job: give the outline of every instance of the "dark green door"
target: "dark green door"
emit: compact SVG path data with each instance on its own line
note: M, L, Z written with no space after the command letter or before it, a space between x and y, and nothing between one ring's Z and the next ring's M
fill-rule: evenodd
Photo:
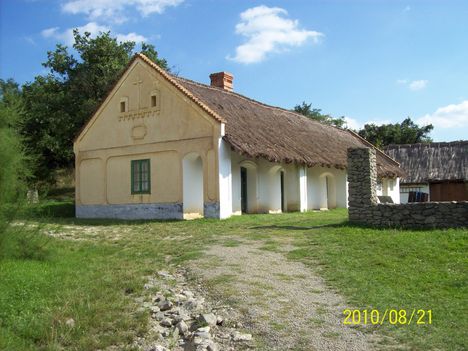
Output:
M243 167L241 167L241 209L242 213L246 213L247 211L247 169Z

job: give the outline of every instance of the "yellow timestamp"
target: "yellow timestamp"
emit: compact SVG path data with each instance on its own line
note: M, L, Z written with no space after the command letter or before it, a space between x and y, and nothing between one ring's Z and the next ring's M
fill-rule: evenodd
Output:
M409 325L413 324L420 325L425 325L432 324L433 315L432 310L418 309L409 310L403 309L386 309L384 312L376 309L347 309L343 310L344 319L342 324L349 325L383 325L383 323L388 323L392 325Z

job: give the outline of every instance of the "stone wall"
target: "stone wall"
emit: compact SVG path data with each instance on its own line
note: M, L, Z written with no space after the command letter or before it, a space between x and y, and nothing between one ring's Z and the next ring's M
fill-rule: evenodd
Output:
M468 202L434 202L399 204L378 204L376 192L377 172L375 150L368 148L349 148L348 153L349 210L349 218L350 222L382 227L434 228L451 227L468 227Z

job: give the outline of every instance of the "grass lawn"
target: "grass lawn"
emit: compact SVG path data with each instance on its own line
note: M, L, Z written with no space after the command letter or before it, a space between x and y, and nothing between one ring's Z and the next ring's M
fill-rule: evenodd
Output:
M343 210L315 213L297 213L277 215L253 215L238 217L223 221L205 220L162 222L85 221L67 217L71 213L70 204L63 207L56 203L42 206L28 212L28 216L39 216L37 220L30 219L28 223L39 224L42 231L52 235L47 238L48 259L43 261L8 259L0 260L0 350L87 350L131 343L132 338L145 332L147 312L136 312L135 298L148 294L143 288L147 276L170 265L181 264L202 254L203 249L213 244L236 245L238 240L255 240L263 242L266 250L277 250L287 242L295 247L287 256L319 269L321 275L347 298L351 306L370 309L417 309L432 310L432 325L390 326L387 321L379 328L381 333L390 335L413 350L441 349L446 350L462 350L467 348L468 342L465 332L468 328L467 312L468 286L467 267L468 229L419 231L399 230L384 230L356 227L347 224L347 212ZM71 317L76 322L72 329L64 323ZM39 218L44 211L55 218ZM68 233L70 240L62 239ZM53 237L60 232L61 238Z

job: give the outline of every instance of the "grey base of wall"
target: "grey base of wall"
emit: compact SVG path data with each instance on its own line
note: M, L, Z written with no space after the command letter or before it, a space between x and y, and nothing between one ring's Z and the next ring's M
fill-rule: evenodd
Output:
M214 202L210 203L205 203L204 206L204 217L207 218L212 218L219 219L220 217L220 206L219 202Z
M108 205L76 205L76 218L100 218L123 219L133 220L142 219L183 219L183 207L182 203L153 203L149 204L130 204Z

